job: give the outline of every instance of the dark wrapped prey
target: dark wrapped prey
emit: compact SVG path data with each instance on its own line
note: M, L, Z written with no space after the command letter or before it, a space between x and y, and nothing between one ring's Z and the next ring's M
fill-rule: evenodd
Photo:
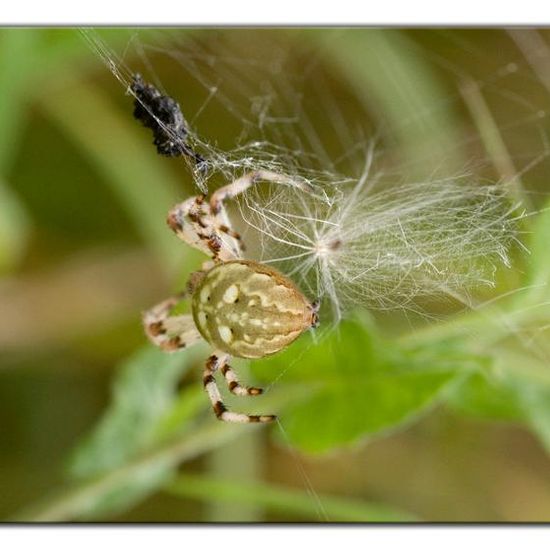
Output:
M196 165L201 169L206 168L206 161L204 157L190 148L186 143L188 132L185 120L178 102L172 98L163 94L152 85L144 81L140 74L134 74L130 88L135 95L133 116L146 127L152 130L154 138L153 143L156 147L159 154L171 157L186 156L193 159Z

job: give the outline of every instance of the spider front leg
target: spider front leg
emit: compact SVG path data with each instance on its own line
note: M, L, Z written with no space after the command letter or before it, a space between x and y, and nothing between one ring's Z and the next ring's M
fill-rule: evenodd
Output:
M225 261L238 258L238 253L226 244L220 235L220 229L216 227L217 223L215 217L211 215L209 204L204 202L204 196L200 195L188 199L176 205L168 214L167 221L169 226L181 240L210 256L216 261Z
M203 381L204 387L210 399L214 412L219 420L237 423L267 423L276 420L276 416L272 415L250 415L228 411L222 400L219 390L214 377L215 372L219 369L223 369L227 362L227 355L223 354L213 354L208 359L205 365L203 377ZM257 390L257 388L247 388L250 390ZM239 388L246 389L239 385Z
M216 261L226 261L240 258L245 247L240 234L233 229L223 205L224 201L234 198L245 191L253 185L261 181L267 181L295 186L311 192L310 185L301 180L295 180L283 175L263 170L259 170L248 173L229 184L215 191L207 203L204 195L193 197L175 206L169 213L167 223L180 239L209 255Z
M217 214L221 212L223 203L226 199L234 198L255 184L261 181L265 181L284 184L298 187L308 192L313 188L306 182L298 179L293 179L287 176L266 170L257 170L246 174L229 184L215 191L210 198L210 206L213 213Z
M239 258L242 246L240 235L234 231L226 224L222 224L210 210L210 205L204 201L205 196L199 195L176 205L168 214L167 223L180 239L197 249L212 257L214 261L226 261ZM229 242L222 235L227 234L233 241Z
M294 186L300 188L308 193L313 189L308 183L303 180L291 178L285 175L265 170L257 170L245 174L231 183L218 189L212 194L209 202L211 215L217 219L217 228L222 232L230 236L237 243L238 251L243 252L245 247L240 235L232 229L226 212L224 206L226 200L235 198L257 183L263 181Z

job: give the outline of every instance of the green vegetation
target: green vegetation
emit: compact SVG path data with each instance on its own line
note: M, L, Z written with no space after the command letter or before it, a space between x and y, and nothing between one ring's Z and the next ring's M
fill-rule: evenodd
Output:
M313 478L316 465L339 456L361 471L362 450L401 433L412 433L422 418L444 419L429 437L452 448L454 433L444 422L471 422L482 435L504 425L515 434L532 434L550 452L550 348L544 336L550 324L550 203L545 203L550 165L542 161L520 178L523 187L540 193L530 200L539 211L526 220L523 240L530 254L517 252L513 269L498 274L498 299L483 307L450 315L439 304L442 320L405 323L401 312L379 317L360 310L317 342L307 335L279 355L252 363L234 362L238 370L270 390L245 406L233 397L230 404L251 412L277 413L282 421L272 427L225 425L214 420L200 384L200 366L209 351L203 345L169 356L143 342L139 313L178 287L203 259L174 238L164 224L169 206L196 190L183 162L156 157L148 133L132 120L130 100L75 30L0 29L0 271L7 285L0 288L0 308L14 317L0 320L1 382L7 448L0 457L2 483L17 497L0 497L4 518L38 521L173 519L153 510L156 497L182 509L176 520L208 521L219 505L228 519L365 521L476 520L469 511L443 510L443 519L410 498L345 482L346 470L336 465L326 485ZM535 144L542 128L523 111L511 114L495 100L491 132L461 100L454 81L426 53L426 48L446 50L438 31L350 31L339 40L328 31L248 31L250 40L290 38L296 46L330 52L321 58L334 86L356 95L366 112L385 124L381 135L392 136L396 160L416 173L441 169L441 154L449 174L464 168L471 155L484 155L486 177L499 178L499 166L487 167L495 150L524 159L521 139L495 149L490 143L501 125L508 128L509 116L521 127L520 137ZM546 490L530 519L540 520L550 506L549 460L540 451L535 460ZM130 31L107 31L109 45L124 48ZM480 519L513 520L492 503ZM406 443L389 451L392 460L407 465ZM479 70L464 50L462 60L472 72L493 70L489 59ZM526 87L526 102L548 101L547 97ZM436 144L440 151L430 166L414 160L430 158ZM231 128L219 127L219 141L230 140ZM189 104L205 99L196 90L189 90ZM48 293L44 280L57 280L60 285ZM131 511L154 502L138 516ZM206 119L204 128L216 127L216 120ZM483 139L466 139L480 131ZM465 30L463 38L478 43ZM501 41L504 33L489 30ZM498 135L501 146L509 135Z

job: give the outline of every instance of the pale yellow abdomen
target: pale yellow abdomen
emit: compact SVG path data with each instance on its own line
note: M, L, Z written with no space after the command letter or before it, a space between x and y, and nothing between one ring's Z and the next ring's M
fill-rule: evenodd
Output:
M249 358L257 358L272 354L286 347L315 322L314 309L293 282L276 270L253 261L237 260L218 265L208 271L194 292L192 300L192 312L195 323L202 336L215 348L234 356Z

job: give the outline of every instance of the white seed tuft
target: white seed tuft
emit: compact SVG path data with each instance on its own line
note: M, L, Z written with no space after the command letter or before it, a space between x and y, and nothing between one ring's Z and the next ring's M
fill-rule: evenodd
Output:
M355 185L337 186L328 202L293 188L273 188L267 197L253 188L241 200L241 212L245 221L261 235L261 262L272 264L296 281L308 296L329 298L337 321L344 310L359 307L382 309L404 308L423 311L414 300L420 297L446 296L466 301L468 290L478 285L493 285L494 273L499 265L509 265L508 250L516 239L515 232L519 215L507 196L504 188L493 185L483 185L464 177L390 186L375 190L373 185L366 185L367 173Z

